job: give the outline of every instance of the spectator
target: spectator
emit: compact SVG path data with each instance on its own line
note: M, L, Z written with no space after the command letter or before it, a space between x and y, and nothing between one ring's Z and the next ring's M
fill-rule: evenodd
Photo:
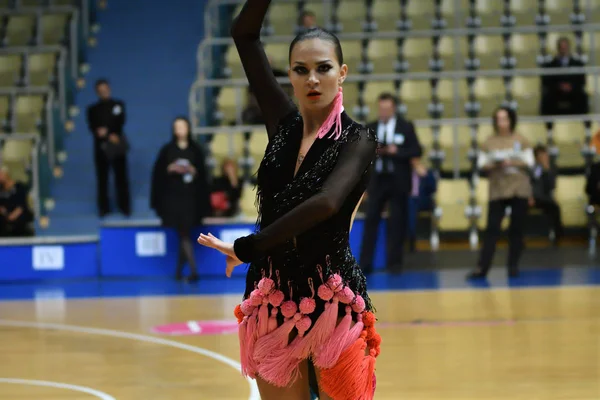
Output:
M585 74L567 74L563 75L552 75L542 76L542 94L541 115L560 115L585 114L589 112L588 95L585 91L586 78ZM557 47L558 53L551 62L547 63L544 67L551 68L559 68L580 67L584 66L583 62L571 54L569 38L562 37L557 40Z
M309 10L304 10L300 15L298 21L298 25L301 31L310 29L318 27L317 26L316 17L315 13Z
M128 149L127 141L123 130L126 120L125 102L111 98L111 89L107 80L101 79L96 82L96 92L99 100L87 108L87 120L89 128L94 138L94 156L97 179L97 203L99 215L103 217L110 212L108 189L109 170L112 166L114 173L119 207L122 213L127 216L131 215L130 196L126 154Z
M434 171L426 168L419 158L413 158L411 161L413 171L412 174L412 189L408 207L408 234L410 251L414 253L416 246L416 227L419 212L424 211L433 211L434 207L434 195L437 189L437 180Z
M589 204L594 206L596 209L600 208L600 162L596 161L591 165L589 173L586 179L585 191L588 196L588 200ZM600 154L600 131L594 135L591 143L594 148L596 155Z
M382 93L378 99L378 120L366 126L376 133L378 140L382 145L379 151L380 155L376 160L373 174L367 190L368 198L360 260L360 264L365 273L371 273L378 230L382 211L389 200L390 215L388 220L387 251L387 263L390 270L400 272L403 266L403 258L404 244L407 232L408 212L408 204L412 186L412 174L411 159L421 156L422 150L412 122L404 119L397 113L397 99L390 93Z
M510 277L519 276L518 264L524 247L524 224L528 206L528 199L532 196L532 192L529 171L534 164L533 152L527 140L515 131L517 120L517 114L509 107L500 107L495 112L493 118L494 135L490 136L481 147L477 162L479 169L488 174L489 182L489 200L486 232L477 268L469 274L467 278L485 278L491 266L496 247L496 243L501 233L501 224L506 214L507 207L511 208L509 235L509 251L507 263Z
M191 273L186 280L193 282L198 280L198 274L194 257L193 243L190 235L193 228L201 225L204 217L210 215L210 206L208 178L206 173L204 152L199 145L195 143L191 136L191 129L189 121L184 117L178 117L173 121L171 141L162 147L153 168L151 183L151 208L155 210L164 226L176 229L180 240L179 257L175 276L179 280L183 279L183 269L186 259L189 264Z
M222 175L213 179L213 186L211 194L211 200L214 216L222 216L231 217L235 215L239 212L239 202L242 190L242 184L239 177L237 163L231 159L227 159L223 161L221 168Z
M5 166L0 169L0 236L17 237L32 236L34 233L32 227L34 216L28 204L28 190L26 186L13 180Z
M531 176L531 180L533 195L529 200L529 206L542 210L550 219L555 233L555 240L559 241L563 234L563 229L561 217L561 211L559 206L553 197L553 192L556 186L556 174L551 170L549 156L547 149L544 146L540 145L534 149L534 153L536 162L533 168Z

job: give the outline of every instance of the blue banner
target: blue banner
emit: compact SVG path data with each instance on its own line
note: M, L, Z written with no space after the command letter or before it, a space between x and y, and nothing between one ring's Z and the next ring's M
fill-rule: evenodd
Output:
M19 240L3 241L0 247L0 281L44 280L53 279L78 278L98 277L98 250L97 239L86 240L82 239L72 240L45 240L36 238Z
M103 226L100 233L101 275L105 277L142 277L175 276L179 253L179 240L175 231L157 226L139 226L131 223L127 226L119 226L114 224L110 226ZM206 233L210 232L215 236L227 242L232 242L239 237L247 235L253 232L254 224L236 223L206 225L192 232L192 239L195 246L195 255L198 271L201 277L214 276L224 276L225 270L225 257L217 251L197 244L196 239L201 232ZM375 269L382 268L385 263L385 232L385 223L381 224L374 263ZM351 234L351 246L356 258L359 259L363 228L363 220L356 219ZM234 270L234 275L243 276L246 272L246 266L240 266ZM184 274L189 274L189 270L186 265Z

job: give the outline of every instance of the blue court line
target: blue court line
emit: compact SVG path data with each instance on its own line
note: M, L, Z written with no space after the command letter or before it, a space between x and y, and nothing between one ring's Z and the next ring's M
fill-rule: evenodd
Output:
M54 281L23 283L0 283L0 301L60 298L92 298L115 297L217 295L229 294L242 296L246 281L242 278L222 278L203 279L195 284L182 283L167 279L128 279L61 281ZM370 291L400 291L470 289L543 287L578 286L591 286L600 285L600 267L577 267L567 268L543 268L522 270L520 278L507 278L506 269L500 268L492 269L487 280L471 282L464 279L468 269L458 269L406 271L400 274L378 272L368 277L368 286Z

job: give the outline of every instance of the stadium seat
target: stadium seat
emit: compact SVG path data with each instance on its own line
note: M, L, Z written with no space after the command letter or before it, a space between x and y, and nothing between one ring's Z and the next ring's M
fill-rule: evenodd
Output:
M50 85L53 80L58 57L58 53L44 53L33 53L28 56L28 74L29 80L28 84L32 86L43 86Z
M468 55L468 49L467 42L461 38L456 41L456 37L442 36L438 44L438 49L440 57L444 63L444 70L450 71L451 70L460 70L464 69L466 59ZM458 51L454 48L458 45Z
M4 126L7 125L10 109L10 97L5 95L0 95L0 133L2 133L4 129Z
M555 25L567 25L571 23L570 18L571 14L573 11L573 0L545 0L546 13L550 18L550 24Z
M584 227L587 223L587 217L584 208L587 202L584 191L585 185L585 178L582 174L577 176L558 176L557 183L555 192L556 200L561 207L561 212L564 226L569 227Z
M2 164L8 167L13 178L20 182L27 183L29 179L27 172L27 168L31 163L31 154L33 146L33 142L28 140L20 140L6 139L3 144L1 158Z
M516 21L516 25L525 25L530 26L535 24L536 16L538 13L538 1L511 1L510 6L510 11L511 15L515 17Z
M511 37L511 49L517 61L516 67L520 69L531 68L537 68L537 62L536 58L540 51L540 42L538 36L535 34L513 34Z
M430 82L425 80L409 80L404 81L400 89L400 96L402 103L406 105L408 118L413 120L418 119L425 119L429 118L428 110L428 106L431 100L431 89Z
M52 13L48 14L44 14L41 19L41 32L42 44L49 45L56 45L61 44L67 33L67 28L71 15L66 13Z
M260 130L256 131L253 131L250 137L248 146L249 154L253 162L252 169L253 174L258 168L262 159L263 159L268 142L268 138L267 134L265 130Z
M559 150L559 154L556 161L559 168L584 168L585 160L581 152L584 145L585 135L585 130L582 122L558 122L554 124L553 137L555 143Z
M442 171L453 171L457 165L460 172L470 169L471 165L468 158L468 153L471 146L471 134L469 126L456 126L456 142L455 139L455 127L451 125L442 125L440 130L439 141L440 147L445 153L445 158L442 164Z
M481 27L495 27L500 26L500 18L504 11L504 6L502 1L496 0L480 0L476 2L476 7L475 7L477 15L481 18Z
M23 60L22 56L18 54L11 54L7 55L0 55L0 87L11 87L16 85L19 83Z
M431 126L416 126L415 128L418 139L423 150L423 158L424 160L427 156L428 151L432 149L434 144L433 129Z
M442 211L442 215L439 224L440 231L463 231L469 229L469 221L465 215L465 210L469 203L469 185L467 180L463 179L440 179L438 182L438 189L436 193L436 204Z
M6 28L5 36L6 46L26 46L31 44L34 38L34 34L36 22L36 18L34 14L12 14L8 16L8 22Z
M252 219L256 219L258 215L255 202L256 200L256 191L255 187L249 184L245 184L243 188L242 193L240 200L240 210L243 216Z
M534 147L539 144L547 145L548 141L548 135L546 127L543 123L533 122L523 122L517 124L516 131L527 139L532 147Z
M433 1L424 1L418 0L416 1L412 0L408 2L406 11L411 23L411 28L414 30L424 30L431 29L431 22L434 18L435 6Z
M228 123L236 120L239 111L240 115L246 105L247 87L222 87L217 99L218 110L223 113L223 123Z
M466 80L459 80L443 79L438 82L437 89L439 98L444 106L443 118L448 118L465 117L465 103L468 97L468 86ZM455 88L459 96L455 98ZM453 85L456 84L456 89Z
M540 103L541 98L540 93L541 85L539 77L528 77L518 76L513 78L512 83L512 93L518 104L518 114L521 116L535 116L539 115Z
M504 102L506 90L502 78L494 77L476 78L473 89L475 96L481 107L480 115L483 117L491 117L495 109Z
M269 8L268 18L269 20L269 25L273 30L273 35L279 36L292 35L294 34L294 30L298 17L298 8L296 2L284 2L280 3L274 2Z
M372 16L375 22L377 23L379 31L383 32L396 30L397 21L399 20L401 7L400 6L400 2L396 0L374 0L372 7Z
M223 132L219 133L215 133L211 142L210 143L210 150L214 165L214 175L221 175L221 164L225 159L230 158L237 162L243 155L243 133L238 133L230 134L228 133Z
M366 8L366 2L363 0L343 0L338 3L338 7L336 11L338 20L342 25L342 32L344 33L363 32L363 24L366 20L367 9Z
M15 133L34 133L39 132L39 125L43 119L43 112L45 104L44 97L43 95L20 95L16 97L15 108Z
M429 63L433 53L433 43L431 38L418 38L410 37L405 40L403 48L404 58L409 64L408 72L421 72L429 70Z
M398 47L395 39L373 39L368 42L367 55L369 60L373 65L373 73L384 74L395 73L395 65L394 65L398 58Z
M503 38L499 35L477 35L474 40L474 47L476 56L480 62L480 69L491 69L495 70L501 68L500 62L504 52L504 45ZM463 41L468 42L467 37Z

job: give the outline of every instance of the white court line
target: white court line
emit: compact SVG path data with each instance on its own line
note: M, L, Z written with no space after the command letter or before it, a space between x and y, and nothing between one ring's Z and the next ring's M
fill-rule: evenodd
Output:
M227 357L215 352L202 348L170 340L139 334L130 333L114 330L83 327L61 324L7 320L0 319L0 326L4 326L59 330L89 334L101 335L127 339L173 347L205 356L230 366L241 373L241 365L237 362ZM260 400L258 388L254 380L247 378L250 390L249 400Z
M116 400L115 398L103 392L92 389L87 387L63 383L47 381L36 380L22 379L4 378L0 378L0 383L25 385L36 386L53 387L51 388L65 389L89 394L103 400Z

